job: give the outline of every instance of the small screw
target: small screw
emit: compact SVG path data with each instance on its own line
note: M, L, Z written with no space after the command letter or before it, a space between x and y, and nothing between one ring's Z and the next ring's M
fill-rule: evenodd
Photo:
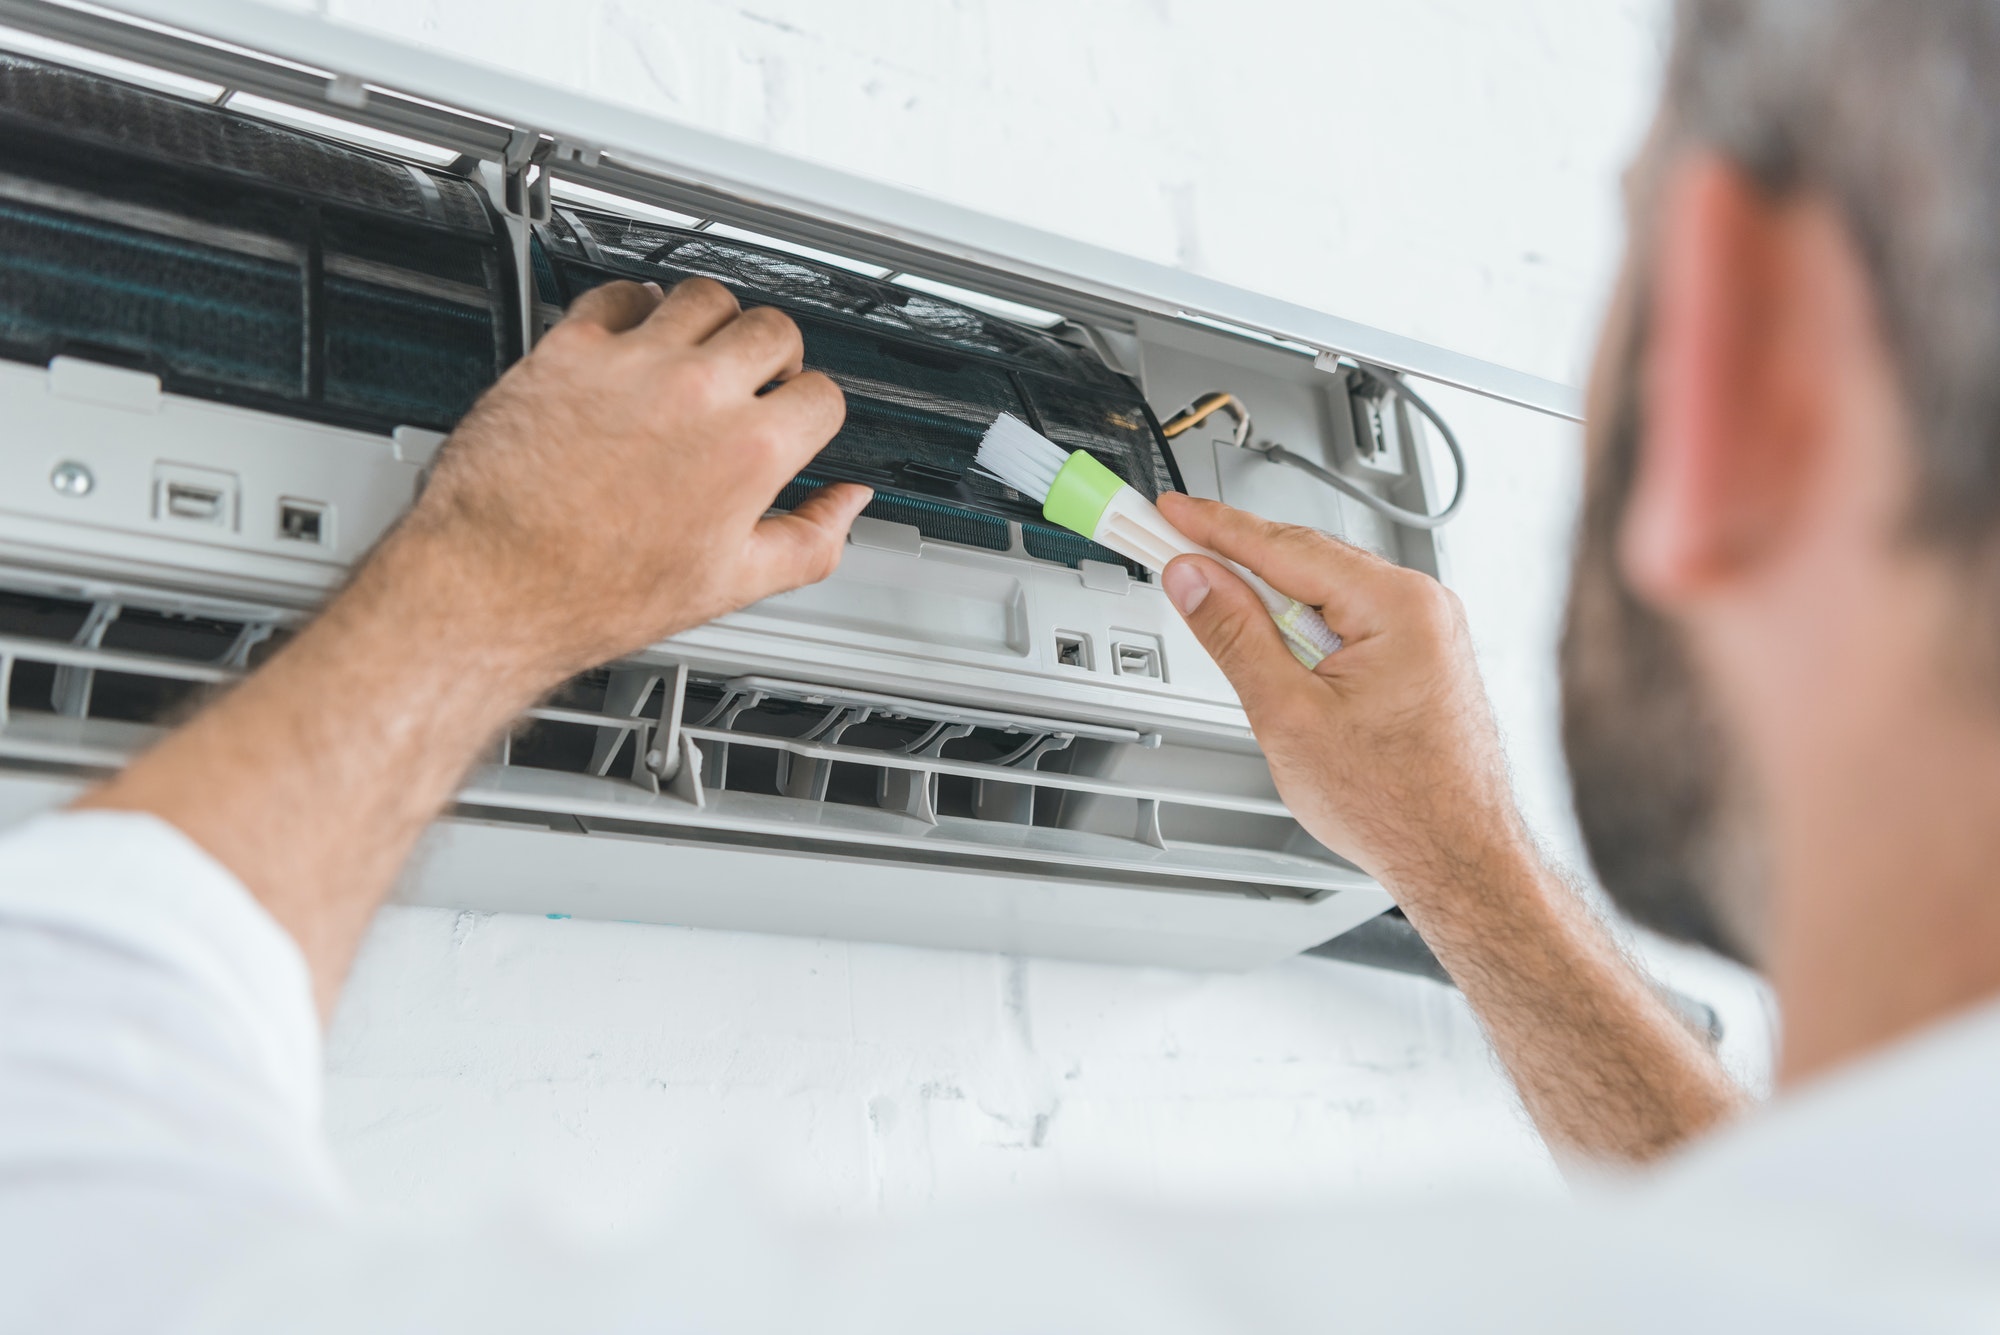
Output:
M94 489L94 475L88 467L77 461L63 461L53 469L50 476L50 484L55 491L62 495L79 498L86 496Z
M648 767L656 771L663 766L665 757L662 751L655 749L647 752L645 762Z

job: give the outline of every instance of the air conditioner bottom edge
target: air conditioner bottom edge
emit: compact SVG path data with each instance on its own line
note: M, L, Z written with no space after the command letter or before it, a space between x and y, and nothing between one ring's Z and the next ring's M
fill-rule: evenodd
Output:
M1364 885L1304 901L1219 893L1192 893L1100 882L918 865L883 864L769 851L681 844L599 833L575 834L447 816L428 831L400 884L394 902L451 909L605 920L1206 971L1244 971L1289 958L1376 917L1392 905L1386 892ZM11 823L71 801L88 783L73 773L0 772L0 823Z

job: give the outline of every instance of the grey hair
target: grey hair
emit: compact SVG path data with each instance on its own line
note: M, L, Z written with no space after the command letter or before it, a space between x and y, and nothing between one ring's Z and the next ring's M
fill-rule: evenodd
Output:
M1662 102L1667 140L1711 146L1772 194L1817 193L1840 212L1870 274L1886 341L1895 359L1919 445L1917 523L1924 534L1972 547L2000 535L2000 0L1680 0Z

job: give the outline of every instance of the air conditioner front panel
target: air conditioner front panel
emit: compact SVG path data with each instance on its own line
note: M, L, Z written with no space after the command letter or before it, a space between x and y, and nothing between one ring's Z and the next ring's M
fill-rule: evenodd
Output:
M570 681L520 723L472 777L406 882L412 901L1212 967L1245 967L1325 940L1388 906L1379 888L1305 834L1281 805L1234 693L1148 574L1041 521L1036 506L969 467L980 433L1003 410L1097 456L1149 497L1173 485L1254 505L1273 465L1219 453L1211 433L1166 443L1160 419L1197 393L1231 387L1258 401L1260 426L1332 467L1354 450L1348 384L1295 345L1109 303L1101 275L1008 280L1006 297L1048 304L1030 324L934 294L969 271L942 261L926 276L822 252L844 225L832 212L791 234L755 235L549 196L564 180L623 183L646 201L711 199L710 187L427 102L361 97L363 119L451 128L459 162L405 160L226 108L0 55L0 415L0 805L51 802L149 744L166 724L273 653L419 495L433 456L463 408L583 289L611 278L716 277L748 304L777 304L802 324L808 362L842 383L850 419L829 450L775 500L782 510L832 479L866 480L878 493L833 578L725 617ZM311 75L161 33L139 40L114 18L3 0L6 11L121 50L132 40L196 73L230 65L233 85L296 98ZM1438 569L1430 537L1369 526L1336 500L1288 495L1302 519L1423 569ZM1405 467L1368 483L1386 496L1425 494L1428 466L1413 427Z

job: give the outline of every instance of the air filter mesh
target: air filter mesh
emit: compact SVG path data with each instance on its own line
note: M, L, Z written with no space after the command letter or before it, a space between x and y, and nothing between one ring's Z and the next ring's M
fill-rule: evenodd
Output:
M405 424L445 430L495 377L512 350L498 240L491 214L468 182L418 167L226 111L40 62L0 55L0 355L37 363L65 354L134 365L158 374L169 390L378 429Z
M107 147L187 167L208 169L277 186L309 196L476 232L488 231L486 212L477 192L462 179L369 154L243 115L37 61L0 53L0 114ZM435 190L423 189L414 173L425 172Z
M64 345L68 350L110 353L113 359L151 365L160 349L170 349L177 368L210 381L275 394L296 393L301 369L301 281L297 266L76 218L46 214L0 201L0 342L21 346Z
M849 406L845 426L813 465L813 476L863 482L877 488L880 506L897 497L906 517L930 537L1004 549L1006 520L1037 522L1040 506L971 467L981 436L1002 411L1038 425L1067 449L1086 449L1149 498L1174 484L1162 437L1134 386L1084 349L969 308L816 261L730 239L587 211L563 209L542 234L564 301L617 276L646 277L668 285L689 276L707 276L732 288L746 305L767 304L785 308L801 326L805 366L825 372L841 386ZM1113 552L1080 540L1044 543L1030 554L1072 565L1083 556L1118 562ZM997 535L985 541L957 536L977 517Z

